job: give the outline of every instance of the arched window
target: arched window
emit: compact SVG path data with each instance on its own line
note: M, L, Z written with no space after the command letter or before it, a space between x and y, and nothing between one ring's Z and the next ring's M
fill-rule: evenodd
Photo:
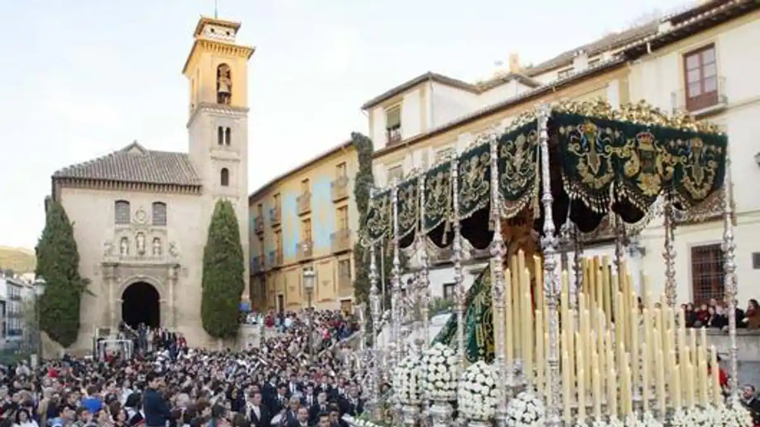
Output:
M229 170L226 168L222 168L220 174L220 181L221 185L226 187L229 186Z
M228 146L232 145L231 144L231 128L227 127L225 130L225 144Z
M224 143L224 128L221 126L219 126L217 130L218 145L223 145Z
M155 226L167 226L167 208L165 203L161 202L154 202L152 205L152 224Z
M117 200L115 204L114 216L115 224L122 225L129 224L131 219L130 202L122 200Z

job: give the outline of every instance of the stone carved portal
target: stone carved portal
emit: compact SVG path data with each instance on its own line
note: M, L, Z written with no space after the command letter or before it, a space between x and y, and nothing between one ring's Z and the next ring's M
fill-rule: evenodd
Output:
M122 321L131 327L136 328L141 324L155 328L160 326L161 308L160 296L157 289L151 284L144 282L137 282L128 286L124 291L122 295Z

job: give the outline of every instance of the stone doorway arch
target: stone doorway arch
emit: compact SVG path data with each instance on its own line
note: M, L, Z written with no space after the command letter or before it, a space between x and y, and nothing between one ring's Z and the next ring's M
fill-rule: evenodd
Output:
M157 328L161 326L161 297L158 289L151 284L145 281L137 281L127 286L123 291L121 297L121 320L134 329L143 324L152 328Z

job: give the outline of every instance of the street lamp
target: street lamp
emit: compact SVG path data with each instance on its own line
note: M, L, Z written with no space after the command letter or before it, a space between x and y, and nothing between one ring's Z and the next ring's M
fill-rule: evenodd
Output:
M310 360L313 358L313 333L314 329L313 320L312 299L315 283L315 274L312 268L308 268L303 270L302 284L307 298L307 310L309 326L308 328L309 332L308 340Z
M42 357L42 344L41 325L41 321L40 298L45 294L46 281L42 276L38 276L34 282L35 304L35 316L36 338L36 348L38 364Z

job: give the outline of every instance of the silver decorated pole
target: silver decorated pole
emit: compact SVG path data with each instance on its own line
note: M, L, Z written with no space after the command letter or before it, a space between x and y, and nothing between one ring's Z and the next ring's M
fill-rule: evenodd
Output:
M458 171L458 163L455 156L451 161L451 183L453 192L452 197L452 211L450 220L453 224L454 236L452 245L453 249L454 274L455 286L455 311L457 322L457 353L459 360L460 373L463 372L465 360L464 315L465 292L463 282L462 255L462 244L461 225L459 220Z
M419 198L420 204L419 209L420 225L418 231L417 236L421 245L420 261L419 286L422 321L422 345L420 350L423 351L428 348L430 343L429 314L429 288L430 284L429 277L429 271L427 247L426 241L427 237L424 231L425 205L425 174L421 174L419 178Z
M559 277L557 273L557 263L556 259L557 241L552 209L553 201L553 196L551 192L551 182L549 148L549 141L547 125L550 114L550 109L548 105L541 105L538 117L538 129L541 158L541 173L542 193L541 200L544 210L544 219L542 243L542 251L544 259L544 283L549 315L548 381L549 385L546 419L546 426L557 427L561 425L560 411L561 393L559 359L559 321L557 308L559 297Z
M737 342L736 331L736 298L738 290L736 273L735 246L733 224L734 218L732 194L732 180L730 156L728 152L726 158L725 177L723 187L724 228L723 243L723 248L725 260L725 299L728 307L729 339L730 343L729 352L729 374L730 396L731 402L735 404L739 403Z
M674 216L672 202L669 197L665 199L664 216L664 228L665 236L663 256L665 260L665 274L666 278L665 285L665 291L666 301L669 307L675 308L677 296L675 264L676 253L674 245L674 223L673 225Z
M381 353L381 346L379 342L379 337L382 313L380 309L381 305L380 296L378 290L378 276L376 260L376 246L375 242L369 241L370 267L369 271L370 291L369 299L370 301L370 309L373 325L372 329L373 337L373 362L371 368L371 410L372 413L378 420L381 415L380 400L380 386L381 378L380 365L382 356Z
M401 295L400 260L399 248L398 227L398 191L397 182L394 182L392 190L392 248L393 252L391 286L392 286L391 309L392 341L391 366L397 366L400 361L402 349L404 343L400 342L401 338L400 330L401 328L401 309L400 311Z
M508 391L506 381L507 371L514 368L506 366L504 332L505 313L504 296L505 291L503 261L506 251L501 230L501 202L499 188L498 157L498 140L493 136L490 140L490 162L491 174L490 178L491 194L491 219L494 233L490 248L490 264L492 279L492 299L495 310L493 322L493 326L495 337L495 351L496 367L498 371L499 384L498 385L502 398L498 400L496 415L497 426L502 427L506 425L507 409L507 395Z

